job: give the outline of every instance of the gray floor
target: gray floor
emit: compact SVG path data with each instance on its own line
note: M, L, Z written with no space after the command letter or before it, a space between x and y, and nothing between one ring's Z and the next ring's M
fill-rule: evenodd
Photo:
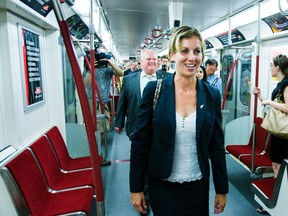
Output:
M131 216L138 215L130 203L129 190L129 167L130 143L125 133L125 132L120 135L116 133L113 130L108 132L107 140L108 146L108 160L111 160L112 164L108 166L101 166L105 197L105 208L106 216ZM223 216L259 216L255 209L259 206L254 200L252 192L250 190L250 175L247 170L246 170L227 154L227 165L229 177L229 186L230 192L228 195L228 202L224 213L220 214ZM83 125L77 125L69 123L67 126L67 144L69 152L72 156L77 157L89 155L89 151L86 137L86 133ZM211 179L210 202L210 214L213 215L213 204L215 195L212 181Z

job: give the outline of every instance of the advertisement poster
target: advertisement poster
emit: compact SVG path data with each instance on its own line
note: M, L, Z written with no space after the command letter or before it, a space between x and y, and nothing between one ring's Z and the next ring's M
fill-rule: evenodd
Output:
M268 24L271 29L273 33L278 32L284 31L288 29L288 20L287 18L288 16L286 16L280 13L278 13L271 16L267 17L263 19L262 20Z
M241 32L237 29L232 29L231 32L231 42L234 43L242 41L246 40L245 39L245 38ZM224 45L228 45L229 44L228 41L228 32L226 32L221 34L220 34L215 37Z
M209 49L214 48L214 47L210 42L210 40L209 42L206 38L205 40L206 50Z
M77 14L75 14L67 19L68 24L71 35L72 35L78 39L83 39L88 33L89 35L89 30L87 26L86 25Z
M50 0L19 0L43 16L46 17L48 14L52 9L52 1Z
M41 69L41 55L39 34L38 34L23 27L19 26L19 33L21 52L22 69L23 85L24 109L26 111L31 107L39 104L44 101L43 90L42 78Z

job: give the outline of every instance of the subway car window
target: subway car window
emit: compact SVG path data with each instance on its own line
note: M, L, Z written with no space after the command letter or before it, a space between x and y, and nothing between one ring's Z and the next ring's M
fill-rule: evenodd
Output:
M222 59L222 84L223 92L225 92L226 86L228 81L229 75L231 71L230 71L232 67L234 59L232 55L228 54L229 55L224 55ZM233 86L231 85L230 85L228 89L226 101L231 101L233 97L233 88L230 88ZM231 83L232 84L233 80L233 77Z
M244 52L242 56L243 61L241 61L241 69L240 74L241 72L240 89L239 93L240 95L240 102L244 105L249 106L250 102L251 92L251 52L249 51L245 52Z

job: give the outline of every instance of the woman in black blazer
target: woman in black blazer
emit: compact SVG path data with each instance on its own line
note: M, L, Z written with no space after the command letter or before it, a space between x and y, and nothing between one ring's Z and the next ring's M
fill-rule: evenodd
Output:
M176 73L163 80L158 101L155 109L153 112L153 100L157 82L149 82L144 91L139 111L138 121L136 129L132 136L130 175L130 181L131 201L135 209L142 214L146 213L146 203L143 191L145 175L149 176L149 198L154 216L197 216L209 216L209 157L211 161L215 189L216 193L214 204L214 213L222 213L226 204L226 195L228 191L228 181L224 145L224 137L221 125L222 118L221 113L221 96L217 89L196 77L197 71L203 60L205 44L198 30L192 27L184 26L177 29L170 39L169 55L176 64Z

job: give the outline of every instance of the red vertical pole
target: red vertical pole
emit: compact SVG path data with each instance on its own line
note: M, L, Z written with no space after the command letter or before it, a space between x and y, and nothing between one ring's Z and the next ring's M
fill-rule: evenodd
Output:
M256 67L255 82L255 86L258 87L259 83L259 52L256 57ZM258 99L258 98L255 94L254 99L254 121L252 122L256 122L257 115Z
M52 0L54 10L60 29L64 42L67 52L71 66L77 89L83 114L87 136L88 138L89 148L91 157L91 161L93 170L93 179L96 197L97 213L98 216L105 216L104 201L104 194L102 178L101 169L100 170L101 163L98 152L97 146L91 114L89 107L88 99L86 94L84 85L81 73L81 70L77 60L76 54L73 46L71 37L70 36L69 27L66 21L63 16L60 6L59 0Z

